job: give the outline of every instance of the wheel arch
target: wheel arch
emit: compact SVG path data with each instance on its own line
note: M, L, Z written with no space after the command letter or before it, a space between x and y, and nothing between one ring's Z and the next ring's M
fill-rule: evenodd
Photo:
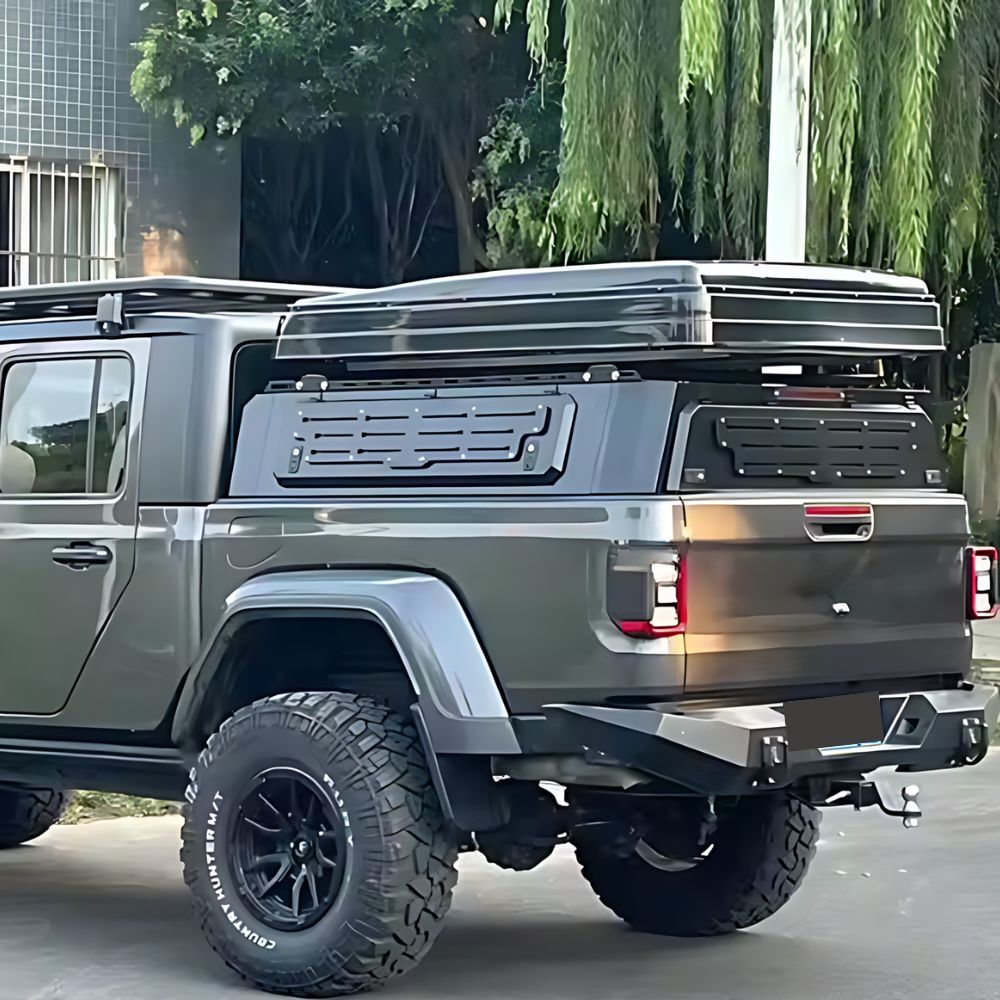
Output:
M183 684L172 723L172 741L188 753L199 750L207 735L206 725L223 691L234 645L255 622L316 620L365 622L379 629L392 645L407 680L413 702L409 705L446 810L464 828L473 829L473 815L461 821L459 801L492 780L489 767L492 755L518 754L520 750L505 702L489 662L461 602L446 583L428 574L374 570L324 570L273 573L250 579L232 593ZM480 823L494 815L485 795Z

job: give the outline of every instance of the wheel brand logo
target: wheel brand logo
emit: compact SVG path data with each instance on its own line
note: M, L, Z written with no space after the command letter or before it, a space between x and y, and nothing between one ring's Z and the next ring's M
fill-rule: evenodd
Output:
M216 792L212 798L207 825L205 843L207 870L210 884L222 911L229 922L245 939L265 950L273 950L277 945L273 939L263 937L243 923L229 904L219 874L217 861L216 838L220 806L224 798L220 792Z

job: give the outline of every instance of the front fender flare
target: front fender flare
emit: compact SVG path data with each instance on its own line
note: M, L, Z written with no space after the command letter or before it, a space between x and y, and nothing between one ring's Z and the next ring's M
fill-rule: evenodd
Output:
M367 570L324 570L266 574L245 582L228 597L222 614L182 687L171 734L176 745L192 750L203 741L197 725L223 656L237 630L247 621L275 615L296 614L367 615L380 623L395 646L417 697L417 721L434 754L517 754L519 747L504 700L491 667L465 611L452 589L436 577L415 572Z

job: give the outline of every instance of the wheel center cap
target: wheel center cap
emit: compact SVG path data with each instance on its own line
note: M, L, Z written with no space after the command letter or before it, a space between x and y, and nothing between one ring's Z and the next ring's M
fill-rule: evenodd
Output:
M310 840L304 837L301 837L290 845L292 852L298 860L302 860L309 856L312 852L312 844Z

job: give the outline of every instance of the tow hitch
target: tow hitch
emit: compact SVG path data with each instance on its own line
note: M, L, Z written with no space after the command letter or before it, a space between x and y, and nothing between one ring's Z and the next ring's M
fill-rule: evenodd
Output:
M857 811L876 804L886 815L902 818L904 828L910 829L918 827L923 814L918 801L920 792L919 787L911 784L903 787L899 793L894 793L885 782L869 781L856 781L852 782L836 782L824 804L828 806L850 803Z

